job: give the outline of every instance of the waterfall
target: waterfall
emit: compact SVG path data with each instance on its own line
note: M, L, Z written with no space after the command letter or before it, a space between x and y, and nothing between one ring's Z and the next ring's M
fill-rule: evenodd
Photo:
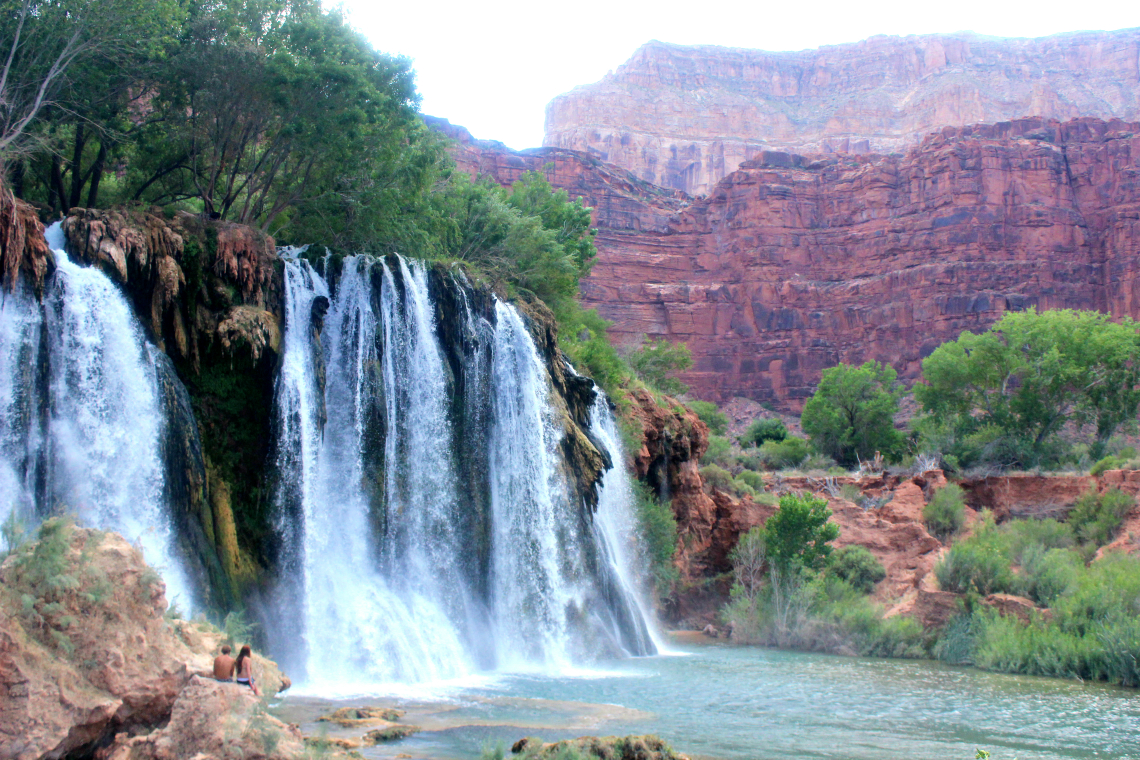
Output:
M606 398L600 393L591 409L590 432L606 448L615 466L604 475L594 522L600 548L609 557L604 566L612 570L610 584L615 627L619 631L625 631L630 639L628 647L632 653L645 654L661 651L664 647L659 633L653 624L655 616L649 603L648 568L642 549L637 522L633 481L624 463L626 458L617 425Z
M312 686L431 681L486 669L558 668L605 653L647 654L656 651L645 620L650 611L637 601L635 573L612 565L632 560L631 496L608 496L629 486L628 480L606 480L597 520L574 493L562 459L563 432L548 372L517 309L476 292L464 279L400 257L353 256L315 268L293 252L285 251L285 349L277 381L277 524L285 548L277 609L300 611L294 625L276 625L275 651ZM615 462L624 461L614 437L605 445Z
M549 383L528 331L515 309L501 302L495 305L497 322L492 373L494 423L491 438L491 490L494 539L492 586L499 652L505 663L517 667L532 665L563 666L569 663L570 655L565 610L577 600L572 581L577 574L564 566L575 562L578 544L576 507L564 498L566 490L554 465L559 437L555 431L549 401Z
M163 497L165 481L161 453L164 420L158 392L154 355L126 298L102 272L72 263L64 250L62 231L56 223L45 234L55 254L56 266L41 307L25 290L6 297L0 316L0 483L13 502L8 511L16 510L31 524L51 513L73 513L81 524L117 532L142 546L145 559L165 578L168 600L193 605L187 577L176 547L172 517Z
M276 391L279 426L279 507L292 568L299 571L301 627L288 632L303 637L305 650L293 664L315 686L438 680L467 672L466 653L439 597L431 593L438 588L429 552L434 547L420 535L434 528L430 512L446 495L429 505L408 499L431 496L428 489L446 479L446 471L420 472L408 479L387 475L382 485L374 482L378 474L364 466L378 444L394 462L402 457L432 455L414 418L386 432L384 443L369 434L370 419L380 414L393 422L409 414L407 399L392 398L413 393L433 414L432 387L389 388L399 358L385 357L381 368L377 350L378 322L368 259L356 256L346 262L335 298L329 303L327 283L303 260L286 260L286 313L284 354ZM431 360L431 347L418 345L414 337L402 335L386 354L401 353L403 361ZM380 299L390 311L397 310L391 284L381 288ZM329 306L323 329L314 323L314 306ZM413 543L405 553L385 535L402 536ZM388 575L381 572L380 547L383 542ZM287 641L276 648L288 652Z
M0 294L0 415L0 522L12 521L27 528L37 520L37 491L41 481L44 425L42 401L44 381L41 377L41 352L43 325L42 310L24 284L20 283L14 292ZM10 548L4 535L0 535L0 552Z

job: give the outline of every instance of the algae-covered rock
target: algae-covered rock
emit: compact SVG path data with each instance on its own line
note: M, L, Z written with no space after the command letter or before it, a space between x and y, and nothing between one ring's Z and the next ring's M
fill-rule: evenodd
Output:
M527 760L553 760L566 757L595 758L599 760L687 760L686 756L676 753L667 742L654 735L632 735L623 737L583 737L546 744L536 737L525 737L512 746L511 752Z
M417 733L421 730L418 726L393 724L377 729L368 732L363 738L363 742L365 746L374 746L379 744L402 739Z
M327 715L320 717L317 721L331 722L344 727L352 727L394 722L404 715L404 711L392 708L374 707L347 707L338 709Z

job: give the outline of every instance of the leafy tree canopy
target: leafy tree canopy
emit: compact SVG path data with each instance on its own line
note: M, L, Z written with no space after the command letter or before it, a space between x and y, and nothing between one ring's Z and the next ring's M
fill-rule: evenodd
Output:
M1122 427L1134 425L1140 400L1140 333L1135 322L1126 318L1116 323L1100 312L1063 310L1040 312L1033 310L1009 314L982 334L964 333L956 340L942 345L923 362L924 383L915 386L915 395L934 423L944 426L954 445L977 443L977 456L1008 465L1037 466L1047 458L1061 429L1068 422L1093 430L1092 458L1099 458L1112 435Z
M879 453L895 462L901 453L904 436L894 428L893 420L903 391L896 383L896 373L890 366L871 361L857 367L842 364L824 371L816 393L806 402L801 420L803 429L817 450L833 458L841 465L850 467Z
M829 544L839 536L839 527L830 521L832 515L826 500L809 493L787 494L780 497L780 505L776 512L764 525L764 535L768 561L784 570L799 568L820 569L825 566L832 549Z
M655 341L648 341L640 348L632 352L628 358L631 368L644 382L665 393L676 396L685 393L689 387L673 376L675 372L683 371L692 365L691 353L685 343L671 343L663 338Z

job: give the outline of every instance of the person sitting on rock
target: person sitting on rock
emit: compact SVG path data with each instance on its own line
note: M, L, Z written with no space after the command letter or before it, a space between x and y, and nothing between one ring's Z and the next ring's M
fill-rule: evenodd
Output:
M227 644L221 647L221 654L215 658L213 666L213 674L215 679L221 681L231 681L235 670L235 660L230 656L231 648Z
M250 645L244 645L241 649L235 664L237 675L236 679L237 683L250 686L255 695L260 696L260 691L256 685L252 675L252 654Z

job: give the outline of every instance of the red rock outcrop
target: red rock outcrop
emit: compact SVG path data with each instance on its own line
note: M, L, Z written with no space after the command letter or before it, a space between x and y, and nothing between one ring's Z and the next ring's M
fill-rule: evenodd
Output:
M140 732L166 722L197 673L210 673L221 635L188 622L165 620L166 604L163 581L143 563L141 551L116 534L64 526L53 549L37 553L35 544L18 549L0 565L0 733L0 757L24 759L86 755L117 732ZM271 662L255 656L255 672L266 695L282 689L283 678ZM189 757L195 752L175 753L166 757ZM214 688L238 688L215 683Z
M1099 309L1118 315L1140 316L1140 271L1134 254L1140 246L1140 124L1084 118L1063 123L1036 119L941 130L903 156L803 156L765 151L725 178L706 199L692 200L651 186L579 152L548 149L516 153L466 140L454 149L461 167L508 184L526 170L545 170L551 181L594 209L599 255L581 290L584 303L615 323L610 335L619 343L637 343L646 335L688 343L695 365L684 377L698 397L721 401L740 396L794 410L813 392L822 368L873 359L891 363L905 380L918 377L922 357L965 330L984 330L1008 311L1027 307Z
M1031 117L1066 119L1081 117L1140 119L1138 55L1140 51L1140 29L1109 32L1083 32L1033 39L1002 39L965 33L900 37L876 36L860 42L794 52L775 52L707 46L684 46L652 41L638 49L630 60L595 84L581 86L554 99L547 107L545 146L577 150L625 168L646 181L695 194L710 192L719 180L764 149L802 153L884 153L905 151L931 131L944 127Z

